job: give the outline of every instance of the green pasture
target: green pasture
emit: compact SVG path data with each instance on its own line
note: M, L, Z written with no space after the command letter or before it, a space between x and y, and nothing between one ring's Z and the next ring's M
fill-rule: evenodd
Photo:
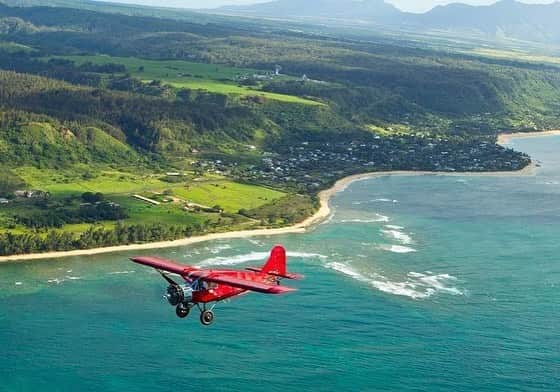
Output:
M25 53L33 52L36 50L26 45L7 41L0 41L0 51L6 52L9 53L14 53L27 52Z
M224 180L225 181L216 181L193 184L186 187L176 188L173 191L176 196L189 201L206 206L212 207L218 205L227 212L236 213L241 209L253 209L272 202L285 196L285 193L262 187L236 183Z
M253 69L237 68L220 65L191 62L180 60L153 60L130 57L120 57L104 55L87 55L79 56L64 56L63 58L74 61L77 66L88 62L99 65L111 63L124 65L132 75L148 80L158 79L172 82L181 80L185 77L204 79L227 79L232 80L245 75L250 75L263 72Z
M323 105L322 103L302 98L296 96L262 91L239 85L210 80L187 80L189 81L169 82L167 81L172 87L198 90L202 90L214 93L231 95L248 96L260 96L269 99L282 102L291 103L310 105Z
M116 57L104 55L94 56L66 56L58 57L73 61L77 66L89 62L93 64L106 64L111 63L124 65L130 74L146 82L150 82L154 80L160 80L176 88L185 88L197 90L202 90L214 93L244 96L262 96L273 100L285 102L312 105L321 105L321 103L289 95L265 92L257 89L238 85L236 81L245 76L250 76L254 74L262 74L263 71L253 69L229 67L221 65L197 63L179 60L152 60L129 57Z
M129 224L154 224L159 223L169 225L189 225L203 222L211 217L199 214L195 214L184 211L181 205L177 204L162 204L157 206L135 199L130 195L110 196L111 201L118 203L125 208L130 217L124 221Z
M20 167L12 171L21 178L33 189L38 189L50 192L54 196L62 196L76 194L80 194L86 192L100 192L105 194L136 193L148 190L160 190L169 187L169 184L162 181L150 174L136 174L112 170L98 170L79 165L71 169L60 170L50 169L40 169L33 167Z
M40 169L33 167L22 167L12 170L14 174L22 178L27 184L23 189L36 189L50 192L53 199L62 199L71 196L78 196L85 192L100 192L106 195L106 199L121 205L127 213L126 224L158 224L188 226L199 224L207 227L207 222L214 222L216 229L236 227L247 228L250 222L245 218L222 217L221 214L186 211L182 202L155 205L133 198L133 194L140 194L153 199L162 199L155 192L171 191L175 197L201 205L211 207L218 205L229 213L236 213L241 209L250 210L273 202L286 196L285 193L263 187L232 182L219 177L210 176L201 181L188 181L170 184L162 181L153 173L141 173L135 174L122 171L84 165L77 166L61 170L51 169ZM25 213L24 209L36 207L22 200L0 207L0 227L8 228L14 214ZM85 232L91 227L102 227L109 229L114 228L115 222L98 222L94 224L71 224L61 227L61 231L77 234ZM20 234L28 231L25 227L18 225L9 231Z
M478 56L517 61L521 61L525 62L560 66L560 57L532 54L517 50L505 50L486 48L477 48L466 52Z

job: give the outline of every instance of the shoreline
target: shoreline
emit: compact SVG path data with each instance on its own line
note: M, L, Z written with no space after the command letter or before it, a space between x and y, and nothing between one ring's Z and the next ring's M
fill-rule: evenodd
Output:
M508 143L515 139L531 138L535 137L556 136L560 136L560 130L550 130L548 131L544 131L540 132L538 131L530 132L526 132L506 133L498 135L497 144L503 145Z
M316 213L298 224L284 228L248 230L209 234L176 240L139 244L122 245L82 250L58 251L34 254L27 254L8 256L0 256L0 263L55 259L60 258L82 256L90 256L103 254L177 247L217 240L245 238L264 236L272 236L286 234L301 234L325 220L331 215L330 200L336 194L345 190L352 182L388 176L493 176L497 177L508 176L529 176L534 175L537 163L533 162L529 166L518 171L486 172L442 172L420 171L384 171L364 173L348 176L339 180L331 187L318 193L320 208ZM498 144L507 144L513 139L531 137L560 135L560 130L555 131L502 134L498 136Z

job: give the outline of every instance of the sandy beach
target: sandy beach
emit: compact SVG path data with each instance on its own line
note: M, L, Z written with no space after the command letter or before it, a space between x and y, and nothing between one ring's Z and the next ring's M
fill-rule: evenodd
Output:
M551 131L533 132L524 132L504 134L499 134L497 143L502 145L507 144L513 139L528 138L534 137L553 136L560 136L560 130L549 130Z
M263 236L271 236L285 234L299 234L304 233L329 217L331 213L330 200L335 194L344 190L353 182L368 179L386 176L519 176L534 175L537 166L533 163L520 171L510 172L450 172L408 171L394 171L363 173L346 177L338 181L330 188L319 192L320 208L314 215L299 223L290 227L274 229L261 229L210 234L177 240L151 243L124 245L91 249L18 255L0 257L0 263L34 260L44 260L75 256L87 256L119 252L149 250L185 246L208 241ZM498 144L506 144L514 138L519 138L560 135L560 130L553 131L505 134L499 136Z

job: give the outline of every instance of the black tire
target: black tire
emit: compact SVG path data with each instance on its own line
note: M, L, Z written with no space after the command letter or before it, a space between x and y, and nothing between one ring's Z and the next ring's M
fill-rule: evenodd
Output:
M190 309L189 307L182 304L179 304L176 308L176 313L177 317L181 318L185 318L189 315L190 311Z
M200 320L203 325L207 326L212 324L214 319L214 314L213 312L209 310L204 310L206 311L202 311L200 316Z

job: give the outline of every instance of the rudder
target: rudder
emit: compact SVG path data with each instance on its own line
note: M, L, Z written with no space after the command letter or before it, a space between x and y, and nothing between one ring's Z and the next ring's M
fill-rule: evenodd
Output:
M282 276L287 275L286 259L286 251L283 246L277 245L272 250L270 256L268 260L262 268L262 272L267 273L271 273Z

